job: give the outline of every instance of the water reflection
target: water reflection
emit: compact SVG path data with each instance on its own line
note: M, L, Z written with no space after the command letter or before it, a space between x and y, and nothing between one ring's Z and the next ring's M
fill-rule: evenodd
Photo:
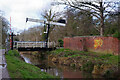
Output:
M23 55L21 55L24 59L26 63L28 63L32 64L30 60L30 58L28 58Z
M54 76L59 76L61 78L82 78L86 77L84 75L88 75L87 76L87 77L88 78L92 78L91 74L87 73L83 75L83 72L79 71L81 70L71 68L71 67L64 66L57 64L55 64L50 61L45 60L41 60L41 58L37 56L29 54L31 52L20 52L21 55L24 59L26 63L29 63L34 65L40 68L42 72L43 71L46 72ZM40 54L39 51L38 54Z
M39 58L37 56L33 55L32 56L32 52L20 52L21 56L22 57L23 57L26 63L31 63L29 64L37 65L42 64L39 62L41 62Z
M0 69L1 68L4 66L0 65Z
M63 76L62 71L56 68L48 68L44 69L41 69L41 71L43 71L55 76L58 76L62 78Z

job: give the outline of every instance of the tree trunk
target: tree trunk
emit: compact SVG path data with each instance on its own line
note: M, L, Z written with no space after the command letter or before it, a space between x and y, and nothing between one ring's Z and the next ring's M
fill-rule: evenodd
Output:
M102 0L101 0L100 5L100 16L101 14L100 18L101 16L101 20L100 31L100 36L103 36L104 32L104 9L102 4Z
M120 15L118 13L118 31L120 32ZM120 13L120 8L120 6L118 12L119 10L119 13Z
M104 18L102 13L101 19L100 32L100 36L103 36L104 32Z
M103 36L103 28L101 26L100 31L100 36Z

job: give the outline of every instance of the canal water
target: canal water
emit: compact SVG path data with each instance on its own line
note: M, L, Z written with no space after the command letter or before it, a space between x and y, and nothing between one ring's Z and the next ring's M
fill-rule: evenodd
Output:
M54 76L59 76L61 78L93 78L97 77L98 79L98 76L91 75L90 73L83 72L78 69L76 69L74 68L61 65L52 63L51 61L47 61L47 60L44 56L38 55L42 53L41 52L37 52L37 55L36 52L26 51L27 52L23 51L25 52L20 52L21 56L23 57L25 62L31 64L32 64L40 68L42 72L43 71L46 72ZM46 54L45 56L47 56Z

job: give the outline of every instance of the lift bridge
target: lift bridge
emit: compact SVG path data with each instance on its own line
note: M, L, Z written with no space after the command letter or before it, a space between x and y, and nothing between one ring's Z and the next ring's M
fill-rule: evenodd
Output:
M37 42L31 41L13 41L13 34L11 35L12 37L12 45L11 49L16 48L20 51L28 50L26 51L31 50L29 51L35 50L33 51L40 50L48 50L55 49L55 42L49 42L48 38L50 25L65 26L66 25L65 22L66 24L65 20L61 19L56 22L50 21L39 20L39 19L26 18L26 23L28 21L42 23L45 25L46 23L47 27L47 31L43 33L46 33L47 35L46 40L44 41L35 41Z
M37 42L31 41L14 41L13 47L17 49L19 50L17 51L30 51L28 50L33 51L46 50L47 49L48 50L55 49L56 45L55 46L55 42L47 42L47 43L43 41L35 41ZM46 43L48 47L46 49Z

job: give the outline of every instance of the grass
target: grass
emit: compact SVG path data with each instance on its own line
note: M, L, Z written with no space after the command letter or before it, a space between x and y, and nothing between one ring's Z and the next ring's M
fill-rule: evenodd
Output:
M103 54L95 52L91 52L79 51L75 51L68 49L56 49L56 50L49 52L52 54L57 55L61 57L81 57L81 59L86 60L84 59L88 60L93 61L97 63L102 62L100 63L111 64L118 64L118 56L117 55L107 54Z
M41 72L40 68L37 67L33 65L26 63L20 59L20 57L19 53L15 50L11 51L11 49L8 53L8 54L5 55L7 63L7 67L9 74L11 78L56 78L54 76L50 75L45 72Z
M7 48L0 47L0 49L5 49Z

